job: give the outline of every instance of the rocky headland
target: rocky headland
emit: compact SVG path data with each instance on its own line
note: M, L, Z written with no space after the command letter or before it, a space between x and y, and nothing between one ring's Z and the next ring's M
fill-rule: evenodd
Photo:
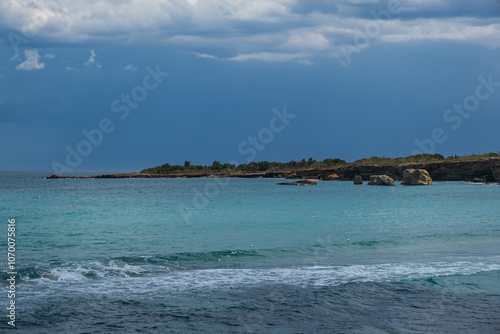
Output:
M89 177L76 176L62 176L52 175L46 179L75 178L115 179L122 178L184 178L217 177L262 178L275 178L296 179L335 180L353 181L358 174L358 183L360 176L362 180L369 181L371 175L385 175L397 181L403 181L405 170L409 169L420 170L425 170L433 181L463 181L500 182L500 158L491 158L475 161L464 161L458 162L448 161L444 161L424 163L412 163L396 165L363 165L347 164L325 169L306 169L294 171L273 171L245 173L243 172L205 173L179 173L159 174L139 173L117 174L107 174ZM419 179L425 181L425 176L419 174L415 178L417 183Z

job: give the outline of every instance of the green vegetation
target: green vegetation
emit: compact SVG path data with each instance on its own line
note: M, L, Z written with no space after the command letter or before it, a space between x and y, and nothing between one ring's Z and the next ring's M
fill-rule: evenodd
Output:
M492 158L496 158L500 157L499 153L497 153L475 154L462 156L453 155L446 158L446 161L474 161Z
M440 154L421 154L404 157L393 158L385 157L374 157L362 159L356 161L350 164L357 166L386 165L390 166L402 164L415 163L445 162L447 161L452 162L474 161L498 157L500 155L496 153L488 153L484 154L476 154L460 156L454 155L446 158Z
M307 160L303 159L300 161L292 161L284 163L276 162L270 162L264 161L238 165L238 166L226 163L227 164L222 164L218 161L214 161L211 166L192 165L187 159L184 165L185 166L165 164L161 166L145 169L140 173L153 174L198 174L202 173L206 174L219 173L235 173L239 172L244 173L282 171L294 171L302 169L311 169L330 168L335 166L347 164L346 161L339 159L326 159L322 161L317 161L311 158Z
M499 158L499 153L488 153L484 154L476 154L460 156L454 155L446 158L440 154L421 154L405 157L390 158L388 157L372 157L358 160L348 164L346 161L339 159L325 159L322 161L317 161L312 158L307 160L303 159L300 161L290 161L285 163L264 161L238 165L238 166L227 163L223 164L218 161L214 161L211 166L191 165L190 161L186 160L183 166L166 164L141 171L141 173L150 174L204 174L208 175L216 173L247 173L264 172L295 171L305 169L326 169L336 167L340 165L367 166L379 165L388 166L392 166L401 164L416 163L445 162L458 162L475 161L492 158Z
M352 163L352 165L359 166L384 165L396 165L410 163L425 163L437 161L444 161L445 159L443 155L439 154L419 154L414 156L392 158L386 157L379 157L373 156L369 158L360 159Z

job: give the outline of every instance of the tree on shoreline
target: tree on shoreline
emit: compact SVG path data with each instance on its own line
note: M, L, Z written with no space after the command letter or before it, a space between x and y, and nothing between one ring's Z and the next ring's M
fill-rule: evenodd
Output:
M357 166L364 165L368 166L373 165L386 165L391 166L410 163L424 163L444 161L454 162L463 161L473 161L499 157L499 153L489 153L485 154L476 154L460 156L454 155L446 158L440 154L421 154L405 157L389 158L391 157L379 157L373 156L369 158L361 159L348 163L344 160L336 158L332 159L328 158L321 161L316 161L312 157L307 160L303 159L299 161L292 160L288 162L270 162L266 161L256 162L252 162L236 166L228 163L223 164L218 161L214 161L211 166L193 165L187 159L184 163L184 166L178 165L171 165L167 163L163 165L143 170L141 173L151 174L198 173L204 173L208 175L215 173L226 173L237 172L244 173L265 172L296 171L302 169L326 169L336 167L342 165L350 165Z

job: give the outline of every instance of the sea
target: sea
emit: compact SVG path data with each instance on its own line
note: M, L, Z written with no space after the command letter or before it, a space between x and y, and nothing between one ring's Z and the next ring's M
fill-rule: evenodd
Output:
M4 289L0 296L0 333L420 333L500 333L500 185L459 182L435 182L430 186L403 186L398 182L392 187L360 185L345 181L319 181L317 186L284 186L275 184L289 180L227 178L163 179L44 179L51 173L29 172L1 172L0 180L0 266ZM9 221L15 220L15 237L8 243ZM12 299L15 303L15 323L9 318Z

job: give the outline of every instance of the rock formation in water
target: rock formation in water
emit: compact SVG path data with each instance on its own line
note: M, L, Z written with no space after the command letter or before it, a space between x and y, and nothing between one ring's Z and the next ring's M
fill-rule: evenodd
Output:
M369 180L368 185L378 185L389 186L393 186L395 185L394 180L390 177L386 175L371 175L370 178L370 182Z
M283 183L277 183L277 185L293 185L298 186L313 185L317 185L317 180L311 179L308 179L304 180L299 180L295 182Z
M405 169L403 175L403 179L401 183L403 185L432 185L432 180L428 172L424 169Z
M361 175L356 175L353 180L353 181L355 185L359 185L363 184L363 180Z

